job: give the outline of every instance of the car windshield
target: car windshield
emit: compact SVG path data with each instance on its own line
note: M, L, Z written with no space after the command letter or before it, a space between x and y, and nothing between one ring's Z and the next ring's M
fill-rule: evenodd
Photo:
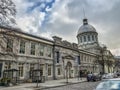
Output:
M88 74L88 76L92 76L92 74Z
M119 84L120 86L120 81L118 80L107 80L103 82L102 82L97 86L96 90L111 90L111 87L112 89L114 84L114 86Z

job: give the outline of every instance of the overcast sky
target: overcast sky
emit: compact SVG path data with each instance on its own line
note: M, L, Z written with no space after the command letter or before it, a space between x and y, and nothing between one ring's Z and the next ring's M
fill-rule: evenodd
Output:
M16 20L18 25L23 31L28 32L33 34L42 36L48 38L52 38L52 36L56 35L63 38L63 40L68 40L68 41L77 43L77 39L76 36L79 28L82 24L82 19L84 18L83 9L84 8L86 18L87 17L89 24L93 25L96 29L98 33L99 42L104 44L111 50L114 55L120 55L120 10L120 0L12 0L14 1L16 5L17 13Z

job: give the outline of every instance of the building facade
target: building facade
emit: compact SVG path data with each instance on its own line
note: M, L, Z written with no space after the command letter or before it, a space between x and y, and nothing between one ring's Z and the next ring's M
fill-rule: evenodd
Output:
M114 72L113 71L114 64L115 60L114 57L110 51L111 50L108 50L106 46L103 44L99 44L98 35L97 31L96 30L93 26L89 24L87 19L85 19L87 18L83 19L83 24L79 29L77 34L78 44L78 49L81 49L85 51L90 51L88 52L93 53L97 56L95 56L95 61L93 57L92 61L93 59L93 64L100 64L96 66L98 67L96 68L99 68L99 72L106 73Z
M79 44L73 43L71 43L65 40L62 40L62 38L57 36L53 36L53 40L46 39L41 37L26 33L16 28L12 28L0 27L0 75L1 79L4 75L3 74L4 70L13 69L17 69L19 72L19 76L21 80L30 79L31 79L31 71L38 69L41 71L41 75L45 77L45 80L57 79L78 77L80 71L82 71L84 76L88 73L92 72L95 73L105 72L113 72L113 66L110 66L105 63L105 60L114 61L113 55L110 52L106 54L109 55L107 56L102 52L109 51L106 49L102 49L98 42L98 36L97 38L98 33L96 31L94 27L88 24L87 19L83 19L83 24L80 28L77 35L78 43ZM105 59L105 58L109 56L109 57L110 58ZM108 67L109 68L111 69L108 71ZM114 62L109 62L112 63ZM102 67L103 69L100 68Z

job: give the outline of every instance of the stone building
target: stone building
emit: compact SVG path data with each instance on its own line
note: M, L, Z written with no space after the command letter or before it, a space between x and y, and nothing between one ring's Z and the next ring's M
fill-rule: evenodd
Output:
M19 70L19 75L20 79L25 79L30 78L30 71L35 70L33 69L38 69L38 68L42 71L42 75L45 76L46 80L48 79L52 79L53 73L53 41L51 40L46 39L39 37L26 33L25 33L18 29L1 27L0 32L1 32L0 36L1 36L0 40L2 43L0 51L1 54L0 59L1 67L2 72L5 70L14 68L18 70ZM4 74L1 74L1 75L2 76Z
M105 70L105 72L108 72L107 68L108 70L107 64L105 64L105 60L110 60L114 61L113 56L110 52L110 50L106 57L110 56L109 58L105 59L105 51L109 51L106 49L104 49L99 45L98 40L98 34L94 27L88 24L88 23L87 19L83 19L83 24L80 28L77 35L78 43L79 44L73 43L71 43L65 40L62 40L62 38L57 36L53 36L53 40L52 40L26 33L19 29L15 28L8 28L0 26L0 76L2 79L3 75L3 71L6 70L11 69L15 69L19 70L19 76L21 80L30 79L31 77L31 71L38 69L41 71L41 75L45 77L45 80L56 79L69 78L73 78L78 76L80 71L84 72L83 73L83 76L89 72L97 73L102 72ZM110 68L110 72L113 72L112 65Z

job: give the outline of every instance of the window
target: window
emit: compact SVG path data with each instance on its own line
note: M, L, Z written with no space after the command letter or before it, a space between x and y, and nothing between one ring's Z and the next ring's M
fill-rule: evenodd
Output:
M97 41L97 36L95 36L95 41Z
M61 71L59 67L58 70L58 75L61 75Z
M51 65L48 65L48 76L52 75L51 74Z
M7 41L7 52L13 52L13 40L9 39Z
M43 66L44 65L40 64L40 69L41 71L40 75L43 76Z
M30 71L34 70L34 64L30 64Z
M41 44L40 45L40 53L39 51L40 56L44 56L44 52L45 46Z
M84 60L86 63L86 56L84 56Z
M81 42L82 44L82 37L80 37Z
M94 42L94 35L92 35L92 39Z
M84 36L84 42L86 42L86 36Z
M31 55L35 55L35 43L31 43Z
M57 63L59 63L59 61L60 53L58 52L56 52Z
M97 41L97 37L98 36L94 35L94 41Z
M78 65L80 65L80 56L77 56L78 61Z
M52 48L51 47L47 47L47 57L51 57L52 55Z
M19 76L22 77L23 77L23 63L19 63Z
M88 35L88 41L90 41L90 35Z
M22 54L25 54L25 41L21 40L20 43L20 51L18 51Z

